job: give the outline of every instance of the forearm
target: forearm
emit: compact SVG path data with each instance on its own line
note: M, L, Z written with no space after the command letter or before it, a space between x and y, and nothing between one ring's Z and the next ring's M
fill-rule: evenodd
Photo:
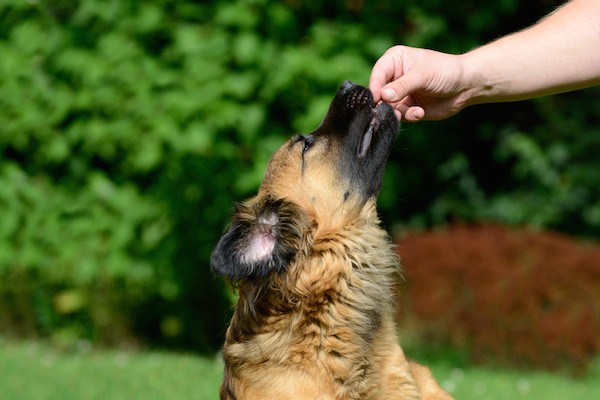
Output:
M466 104L520 100L584 88L600 83L600 0L573 0L531 27L476 49L461 56L465 70L465 80L469 83L465 92Z

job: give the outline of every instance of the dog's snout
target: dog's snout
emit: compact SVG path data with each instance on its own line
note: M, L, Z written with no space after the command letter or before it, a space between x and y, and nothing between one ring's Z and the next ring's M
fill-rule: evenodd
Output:
M353 113L360 111L366 108L371 108L374 106L371 93L367 88L358 85L349 80L346 80L341 84L337 96L341 99L341 104Z

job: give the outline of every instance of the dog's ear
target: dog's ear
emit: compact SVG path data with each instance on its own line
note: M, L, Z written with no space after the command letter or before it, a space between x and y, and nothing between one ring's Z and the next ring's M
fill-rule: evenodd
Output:
M300 249L308 231L309 225L307 216L298 206L288 201L266 198L261 200L251 200L247 203L236 205L230 228L221 238L211 256L211 267L216 274L221 275L233 280L248 278L258 278L266 276L273 271L284 271L293 260Z

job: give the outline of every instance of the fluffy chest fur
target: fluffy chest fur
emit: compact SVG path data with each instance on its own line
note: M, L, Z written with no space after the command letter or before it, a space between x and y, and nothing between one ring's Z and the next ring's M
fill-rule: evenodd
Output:
M255 388L262 380L267 387L276 377L301 376L338 397L359 398L368 390L368 378L374 371L371 358L382 337L393 335L391 285L398 270L398 261L385 232L375 225L335 233L320 235L307 252L291 265L288 271L261 281L246 281L240 287L240 297L227 336L223 354L230 373L243 381L251 381ZM265 365L274 366L265 370Z

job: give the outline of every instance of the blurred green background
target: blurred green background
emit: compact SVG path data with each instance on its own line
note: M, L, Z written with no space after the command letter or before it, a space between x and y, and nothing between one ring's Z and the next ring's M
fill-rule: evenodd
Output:
M231 296L222 281L210 273L209 254L228 221L232 203L255 193L271 152L291 134L312 131L321 120L338 85L346 78L366 86L373 63L387 48L399 43L459 53L531 24L562 2L547 0L471 0L341 1L319 2L252 0L245 1L137 0L1 0L0 9L0 336L43 338L67 347L82 341L104 345L153 346L212 354L220 347L231 307ZM402 126L386 174L379 205L386 227L397 236L409 230L437 227L456 221L492 221L557 230L579 238L600 238L600 88L518 103L483 105L467 109L449 120Z

